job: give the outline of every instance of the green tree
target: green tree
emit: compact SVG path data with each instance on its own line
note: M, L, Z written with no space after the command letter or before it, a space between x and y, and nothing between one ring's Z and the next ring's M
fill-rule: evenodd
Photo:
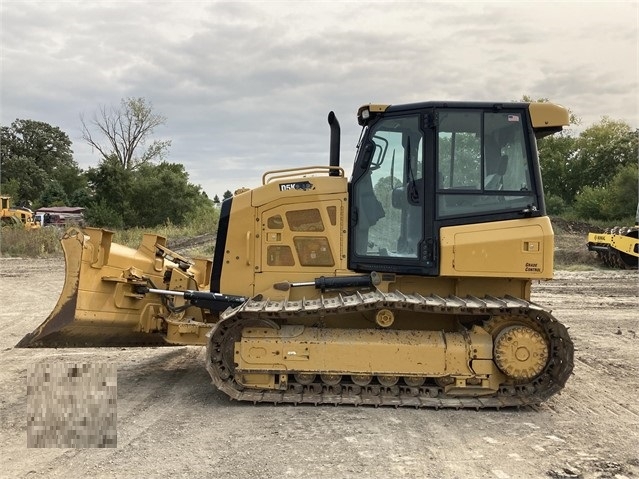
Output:
M55 180L50 180L47 184L40 198L40 200L43 206L64 206L69 204L68 198L62 186L59 182Z
M637 163L623 166L606 186L586 186L576 197L574 209L581 218L608 221L624 220L635 215L639 196L637 187L639 180L639 173Z
M82 138L92 147L96 149L105 160L115 157L124 169L130 170L155 160L163 160L171 144L171 140L150 140L156 128L166 123L166 117L154 112L151 103L143 98L127 98L122 100L119 107L113 107L100 106L98 110L88 122L81 115L82 133Z
M576 150L574 158L570 161L569 174L571 181L583 187L588 186L595 188L604 186L609 183L622 167L632 164L636 164L639 147L639 130L633 130L628 123L604 117L600 122L584 130L579 136L575 143Z
M610 188L617 188L611 182L617 173L628 165L637 163L637 156L639 148L639 130L633 130L628 123L603 117L601 121L587 128L576 137L572 136L569 130L538 140L539 157L548 209L555 214L575 204L577 197L580 197L577 213L586 217L603 219L610 216L602 202L612 202ZM582 121L571 111L570 116L570 125L578 125ZM531 97L524 95L521 101L533 101ZM542 98L534 101L544 102L549 100Z
M92 203L93 199L88 188L80 188L73 193L69 199L69 204L73 206L88 208Z
M226 190L223 195L223 200L225 200L232 197L233 195L231 191L230 190Z
M119 229L124 228L124 222L122 212L117 210L117 205L114 205L102 197L98 202L94 203L85 211L84 216L86 223L95 227L106 227L114 229Z
M635 216L639 199L639 192L638 188L639 180L639 168L637 163L631 163L619 169L615 176L607 186L610 196L608 203L609 207L609 216L613 219L621 219Z
M610 209L607 205L608 197L606 190L601 187L597 187L585 186L576 197L574 208L579 217L586 220L608 220L606 211Z
M83 190L88 193L88 184L85 172L76 166L61 165L58 169L56 174L52 179L60 184L69 200L68 205L71 206L80 206L77 204L72 202L71 199L78 190Z
M125 226L125 219L130 216L130 204L129 197L131 185L134 180L132 172L123 168L116 157L110 157L102 160L97 168L89 168L86 174L93 198L93 202L86 212L87 222L93 226L106 226L117 228Z
M149 227L158 225L168 222L178 225L183 225L189 213L196 210L199 203L205 200L200 188L188 182L188 174L181 164L163 162L157 165L148 164L140 166L134 174L134 180L131 185L130 194L131 216L125 219L125 226L136 226Z
M157 165L153 164L141 164L134 170L125 170L115 156L102 161L97 168L90 169L87 173L93 192L93 197L86 214L88 223L94 226L106 226L114 228L145 227L152 227L167 223L183 225L198 211L202 214L201 207L212 203L197 186L188 182L188 174L181 164L163 162Z
M110 157L101 161L97 168L90 168L87 172L88 181L94 192L95 198L97 202L103 199L120 205L124 204L127 199L130 188L133 181L133 174L121 167L116 157Z
M154 112L150 104L144 98L128 98L122 101L119 108L101 107L89 123L82 118L83 139L98 151L102 157L97 168L89 168L86 174L91 194L81 200L90 201L86 215L89 223L98 226L109 226L114 228L143 227L153 227L168 222L182 226L189 218L206 214L201 205L211 205L210 201L200 187L190 183L183 165L163 161L157 164L152 161L164 158L170 144L168 140L150 140L154 130L165 123L166 118Z
M0 170L2 174L1 180L3 189L11 183L19 185L15 189L16 202L40 203L40 196L50 180L58 182L64 190L67 196L83 185L82 173L73 157L72 144L67 134L58 128L46 123L38 121L17 119L8 127L0 127Z
M18 156L6 159L1 166L2 178L2 187L3 191L11 192L14 204L31 205L38 202L40 196L49 177L45 170L36 164L35 159L24 156Z
M538 141L538 153L543 180L544 192L547 199L555 197L560 199L562 204L571 204L580 187L580 181L578 177L571 174L571 162L574 161L576 140L575 138L563 133L559 133L554 135L550 135Z
M11 197L14 203L19 197L18 191L20 186L16 179L13 179L6 182L2 182L0 186L0 191L3 195ZM0 170L0 177L4 173Z

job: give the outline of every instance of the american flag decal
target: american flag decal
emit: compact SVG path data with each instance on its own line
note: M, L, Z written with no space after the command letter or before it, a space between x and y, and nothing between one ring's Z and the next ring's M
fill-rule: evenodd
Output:
M508 121L511 122L518 122L519 120L519 115L511 114L509 115L508 116Z

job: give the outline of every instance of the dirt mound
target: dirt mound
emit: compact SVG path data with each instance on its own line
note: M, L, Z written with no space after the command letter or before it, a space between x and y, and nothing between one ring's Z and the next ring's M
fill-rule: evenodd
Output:
M589 232L602 232L602 229L585 222L571 221L557 217L552 217L551 220L555 236L555 249L554 253L555 267L560 269L571 268L579 265L591 267L597 267L601 266L595 254L587 250L587 240Z
M559 233L564 233L572 235L582 235L586 238L589 232L600 233L604 231L604 229L586 222L569 220L558 217L551 217L551 221L556 234Z

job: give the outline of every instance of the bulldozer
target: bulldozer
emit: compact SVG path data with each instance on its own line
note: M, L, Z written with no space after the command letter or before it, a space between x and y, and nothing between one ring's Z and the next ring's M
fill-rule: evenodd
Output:
M395 105L368 104L358 108L357 117L361 130L350 179L340 165L340 125L333 111L329 113L330 145L329 164L264 172L260 187L240 190L222 203L213 258L190 259L168 249L166 237L146 234L137 250L112 242L113 231L94 228L70 228L61 239L66 261L65 282L58 302L46 321L20 341L19 347L194 345L206 346L206 367L215 386L235 401L447 408L505 408L540 404L563 389L573 369L573 345L566 328L546 308L531 301L531 282L553 278L553 229L545 209L536 140L559 131L570 122L567 108L552 103L428 102Z
M2 226L20 227L28 230L41 228L41 225L35 220L33 212L29 208L23 207L11 207L11 196L0 196L0 221Z

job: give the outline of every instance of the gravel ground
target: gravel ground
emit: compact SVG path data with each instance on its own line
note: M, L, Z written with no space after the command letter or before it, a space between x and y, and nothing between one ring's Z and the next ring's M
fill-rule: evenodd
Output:
M43 321L55 304L64 279L64 261L0 258L0 289L2 293L0 355L0 476L10 478L124 477L353 478L372 477L461 478L635 478L639 476L639 365L636 357L639 344L638 277L637 271L609 271L557 272L555 281L534 284L533 300L552 308L556 317L569 326L576 348L574 373L564 392L539 407L505 411L427 410L358 407L255 405L232 402L212 386L203 364L203 347L15 350L14 345ZM109 363L117 365L117 448L95 449L27 448L27 371L30 364L67 363Z

